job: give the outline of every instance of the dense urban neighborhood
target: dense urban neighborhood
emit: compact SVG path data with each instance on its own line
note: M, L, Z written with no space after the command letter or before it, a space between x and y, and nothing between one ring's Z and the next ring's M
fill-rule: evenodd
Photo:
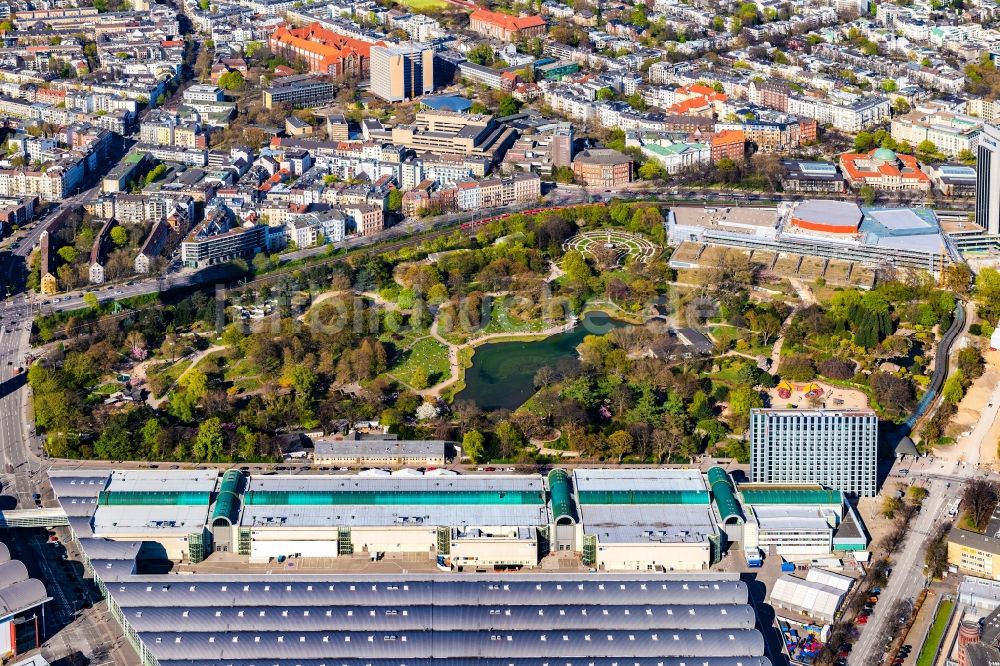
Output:
M990 0L330 0L0 0L0 663L24 666L993 666L1000 663L1000 5Z

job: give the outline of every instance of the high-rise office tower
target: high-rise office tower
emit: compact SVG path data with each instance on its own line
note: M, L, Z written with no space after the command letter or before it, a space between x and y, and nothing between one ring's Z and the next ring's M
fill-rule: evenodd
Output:
M873 410L753 409L750 416L751 481L765 483L815 483L861 496L874 496L876 492L876 474L878 439L878 419Z
M406 43L398 45L371 47L371 92L390 102L398 102L419 97L434 90L434 51L429 46L413 43Z
M978 145L975 220L989 234L995 235L1000 234L1000 128L986 122L980 135Z

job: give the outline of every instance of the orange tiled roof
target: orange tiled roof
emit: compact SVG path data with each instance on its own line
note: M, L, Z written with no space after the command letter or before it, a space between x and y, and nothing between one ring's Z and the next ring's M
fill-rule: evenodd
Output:
M290 28L282 24L270 37L277 41L299 49L317 54L321 57L321 64L325 67L336 63L346 57L356 55L365 58L370 57L370 48L375 45L384 45L384 42L370 43L359 40L328 30L318 23L313 23L302 28Z
M676 92L683 94L688 94L699 95L711 101L724 101L728 99L724 93L719 93L711 87L703 84L696 83L679 88Z
M902 169L891 163L876 163L873 159L874 150L869 153L848 153L841 155L840 160L841 166L852 180L873 179L884 177L893 177L917 183L929 182L929 177L920 170L918 162L914 156L901 154L896 155L902 165ZM858 162L867 162L868 164L862 165Z
M510 31L521 30L536 27L541 27L546 25L545 20L541 17L536 15L530 16L515 17L510 15L497 12L493 12L482 8L477 8L470 17L470 20L478 20Z
M667 112L671 114L683 115L699 109L704 109L710 105L709 101L703 97L693 97L677 103L668 108Z
M745 134L743 130L722 130L711 137L711 144L716 146L737 143L741 143L745 142Z

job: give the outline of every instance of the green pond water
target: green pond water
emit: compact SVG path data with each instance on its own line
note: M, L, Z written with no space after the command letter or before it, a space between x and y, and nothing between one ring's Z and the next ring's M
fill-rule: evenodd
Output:
M514 409L524 403L534 392L534 377L539 368L546 366L554 366L560 359L577 357L576 348L587 335L602 335L626 324L603 313L593 312L586 315L574 329L531 342L499 342L485 344L476 348L471 367L467 369L465 377L466 387L456 396L456 400L471 400L484 410Z

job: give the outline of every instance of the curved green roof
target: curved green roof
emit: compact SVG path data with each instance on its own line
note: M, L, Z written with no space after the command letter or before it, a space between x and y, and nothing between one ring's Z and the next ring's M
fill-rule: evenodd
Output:
M723 522L735 517L741 525L745 520L742 510L735 496L735 489L728 475L722 467L711 467L706 474L718 510Z
M227 519L230 524L235 524L238 520L240 508L240 495L243 483L243 475L239 470L231 469L224 473L219 492L211 516L211 522L214 523L216 519L223 518Z
M891 162L895 162L897 158L896 154L893 150L886 148L880 148L874 151L873 158L876 159Z
M556 523L561 518L570 518L575 524L578 520L572 495L569 476L564 469L552 469L548 475L548 479L553 518Z

